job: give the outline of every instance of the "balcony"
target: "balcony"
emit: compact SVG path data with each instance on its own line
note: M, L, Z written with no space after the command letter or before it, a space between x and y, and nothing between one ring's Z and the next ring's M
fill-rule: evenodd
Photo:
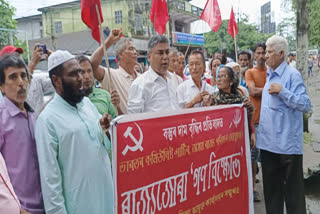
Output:
M202 10L199 8L191 5L189 2L181 0L168 0L168 5L170 17L175 20L176 20L185 24L189 24L194 21L198 20L200 15L201 15Z

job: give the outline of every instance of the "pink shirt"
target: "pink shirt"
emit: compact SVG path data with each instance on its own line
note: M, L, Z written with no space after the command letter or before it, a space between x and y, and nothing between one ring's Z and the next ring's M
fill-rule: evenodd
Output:
M5 163L5 162L0 152L0 213L11 214L20 214L20 205L17 196L16 196L11 183L9 177Z

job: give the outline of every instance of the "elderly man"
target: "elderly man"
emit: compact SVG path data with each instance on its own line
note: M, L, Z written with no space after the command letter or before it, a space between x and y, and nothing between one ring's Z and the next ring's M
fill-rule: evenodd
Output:
M170 77L173 81L174 89L176 90L179 85L183 82L183 80L177 73L179 69L179 59L178 52L176 48L170 48L169 51L169 64L168 69Z
M0 151L7 165L8 173L14 189L17 195L23 209L33 214L40 214L44 213L44 207L42 197L40 182L38 159L35 142L34 133L34 126L35 120L32 108L25 102L27 95L27 89L29 82L29 78L26 65L25 64L18 54L6 54L0 58L0 88L4 96L4 97L0 104Z
M285 38L276 35L269 38L266 43L266 64L269 66L266 83L263 89L257 146L261 151L264 193L267 214L283 214L283 206L285 201L287 213L294 214L302 214L306 213L304 190L304 183L302 162L303 148L303 117L302 112L309 111L311 104L301 74L295 69L286 63L286 57L288 54L288 44Z
M128 95L128 90L132 83L140 74L135 71L135 66L137 62L138 53L131 39L127 38L120 38L123 36L122 32L114 28L104 44L108 50L115 42L116 44L114 48L118 59L119 59L119 69L110 69L110 74L107 68L99 66L102 60L103 56L103 50L101 46L92 54L91 60L95 78L102 83L102 87L108 90L112 95L112 90L116 90L120 97L120 108L117 109L119 114L127 113Z
M159 35L151 37L148 43L148 52L147 56L150 63L149 70L136 79L132 84L129 90L128 107L128 113L132 113L153 112L164 110L173 110L179 108L178 104L176 100L176 92L172 81L171 76L168 72L169 56L169 42L166 37Z
M100 115L95 107L84 94L82 84L81 67L74 57L68 51L56 51L49 56L48 64L49 75L56 90L55 96L40 114L37 121L35 134L40 166L41 184L43 190L45 209L47 214L59 213L60 214L75 213L79 214L98 213L113 213L113 185L111 171L111 166L106 149L110 147L110 142L99 125ZM108 126L108 121L104 121L101 125Z

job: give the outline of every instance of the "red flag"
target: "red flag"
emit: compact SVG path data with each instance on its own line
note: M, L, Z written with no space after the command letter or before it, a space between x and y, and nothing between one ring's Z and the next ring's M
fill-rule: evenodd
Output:
M200 17L200 19L205 20L203 21L207 22L214 32L217 32L219 28L222 23L221 15L219 6L217 0L208 0L202 13Z
M228 33L233 37L231 38L235 39L235 36L238 32L238 30L234 14L233 9L232 7L229 21L228 28Z
M100 44L101 44L101 38L99 28L99 23L98 16L96 8L96 5L98 5L98 9L100 14L101 23L103 22L103 18L102 13L100 0L81 0L81 17L83 22L91 29L92 33L91 33L93 38Z
M158 33L162 35L166 30L166 24L169 20L169 16L168 11L166 0L153 0L150 12L150 16L149 17L151 21L153 24L154 28Z

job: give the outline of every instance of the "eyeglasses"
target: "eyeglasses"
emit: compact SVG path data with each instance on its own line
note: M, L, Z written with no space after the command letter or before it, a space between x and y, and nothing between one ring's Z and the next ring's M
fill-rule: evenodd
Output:
M228 77L228 75L224 74L220 75L218 75L217 77L217 81L219 79L227 79Z

